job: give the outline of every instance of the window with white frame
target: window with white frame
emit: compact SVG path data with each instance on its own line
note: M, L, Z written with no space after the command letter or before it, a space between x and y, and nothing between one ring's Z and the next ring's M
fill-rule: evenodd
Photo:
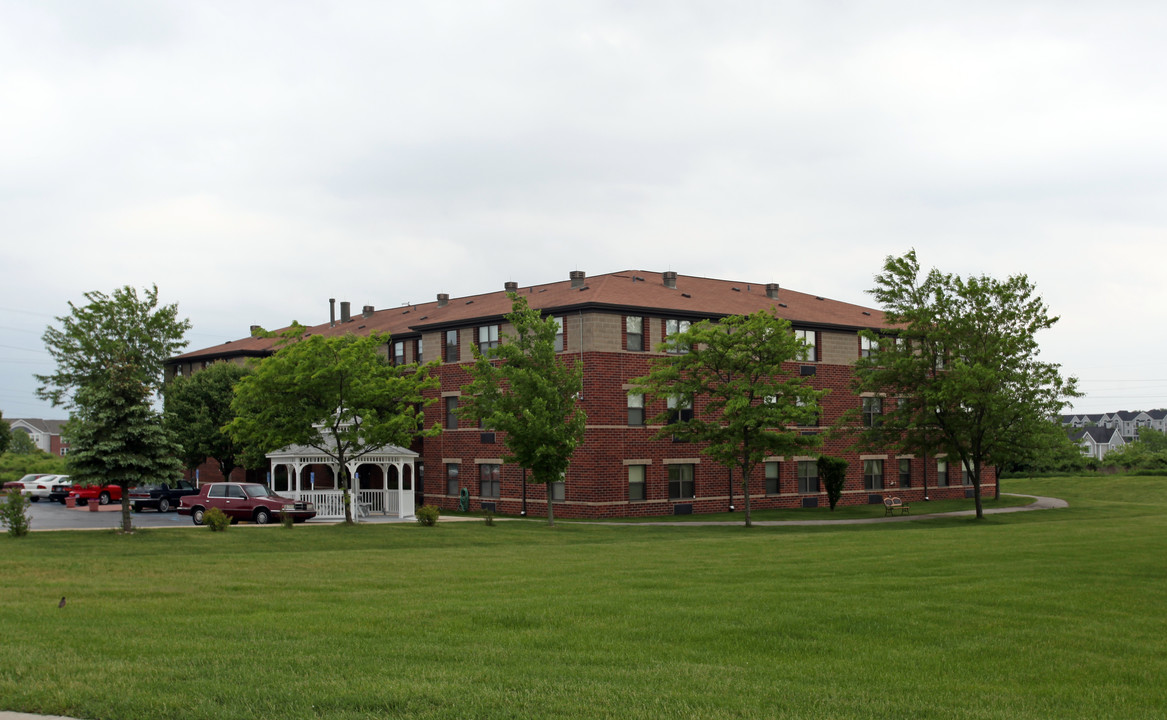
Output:
M563 502L565 499L565 473L561 475L561 479L550 483L550 498L552 502Z
M869 357L878 352L879 348L879 341L866 337L860 336L860 353L861 357Z
M460 471L460 464L456 463L446 463L446 494L452 496L458 496L460 489L459 483Z
M445 332L444 355L444 360L449 363L458 362L460 358L459 353L459 330L448 330Z
M911 487L912 483L911 470L911 459L907 458L900 458L898 461L898 482L901 487Z
M445 429L452 430L458 428L458 418L457 414L458 400L458 396L449 396L444 399L445 407Z
M937 487L946 487L949 485L947 469L947 463L945 459L939 459L936 461L937 475Z
M670 424L680 422L687 422L693 418L692 401L690 398L679 396L668 396L666 400L666 404L669 411Z
M415 361L419 364L424 363L423 343L423 339L419 337L416 339L415 354Z
M404 365L406 361L405 356L405 341L394 341L393 346L393 350L394 364L399 366Z
M555 337L555 352L563 352L565 349L565 319L562 317L555 317L554 320L556 324L557 330Z
M884 486L883 474L884 466L884 461L880 459L863 460L864 484L865 490L881 490Z

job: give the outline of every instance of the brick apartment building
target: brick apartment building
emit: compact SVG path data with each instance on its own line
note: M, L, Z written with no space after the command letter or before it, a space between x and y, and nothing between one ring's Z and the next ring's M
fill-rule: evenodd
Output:
M550 488L557 517L602 517L719 512L741 504L740 477L705 457L697 444L654 439L655 428L644 423L664 408L665 399L628 395L632 379L647 374L655 346L687 323L768 309L788 320L813 348L812 354L789 368L819 389L828 389L817 424L796 431L817 434L855 407L878 412L878 401L857 397L850 388L854 362L864 350L858 330L883 328L881 311L769 285L637 270L592 276L573 270L567 280L530 286L507 283L497 292L457 298L441 293L434 302L380 311L366 305L356 316L341 302L339 319L330 311L330 321L308 329L313 334L391 332L387 355L398 363L440 360L438 400L427 409L426 426L441 422L442 434L416 442L413 449L420 454L414 487L418 502L453 509L464 490L473 509L490 509L507 514L546 515L546 488L525 483L522 468L501 462L506 450L497 435L458 422L455 410L472 361L472 344L487 349L508 333L509 291L524 295L530 305L557 319L562 330L557 342L567 361L584 366L581 402L587 414L587 430L564 480ZM967 475L941 458L852 451L844 439L827 440L821 451L850 461L842 504L877 503L891 493L908 500L970 496ZM803 507L826 503L812 456L771 457L749 482L754 508ZM178 356L168 363L167 375L188 374L216 361L263 357L271 352L271 340L248 338ZM379 488L384 480L375 466L360 469L360 487ZM334 481L326 467L312 469L318 488ZM202 482L218 479L212 463L199 469ZM993 491L996 475L987 468L983 489Z

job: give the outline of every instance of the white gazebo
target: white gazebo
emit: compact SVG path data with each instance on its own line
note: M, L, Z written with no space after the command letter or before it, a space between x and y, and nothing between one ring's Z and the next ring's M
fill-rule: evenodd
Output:
M346 462L345 466L354 482L353 495L353 519L359 521L362 516L373 513L404 518L414 516L414 482L418 453L401 447L388 445L378 448ZM289 446L266 454L272 465L272 488L278 495L315 504L318 519L344 519L343 489L339 487L340 464L317 448L306 446ZM338 488L317 490L311 481L306 485L302 472L307 466L322 465L329 467L337 481ZM362 480L358 474L361 466L375 466L381 473L381 488L361 488ZM281 466L287 469L287 487L280 489L275 486L275 470Z

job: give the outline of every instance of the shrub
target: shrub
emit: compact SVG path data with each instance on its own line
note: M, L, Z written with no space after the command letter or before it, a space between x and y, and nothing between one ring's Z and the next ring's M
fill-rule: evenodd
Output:
M279 515L279 521L284 528L291 529L294 525L294 521L292 515L281 508Z
M29 500L22 495L20 489L14 488L8 491L6 501L0 505L0 524L6 525L8 534L12 537L22 537L29 532L30 520L27 514Z
M416 519L419 525L426 526L435 526L441 511L435 506L424 505L417 508L415 512Z
M845 482L848 463L844 459L827 456L821 456L817 462L819 477L827 494L831 512L833 512L840 498Z
M203 519L205 525L209 527L211 531L217 532L226 530L230 525L230 519L223 511L216 507L212 507L205 511Z
M488 526L494 526L494 513L487 511L484 516L484 524Z

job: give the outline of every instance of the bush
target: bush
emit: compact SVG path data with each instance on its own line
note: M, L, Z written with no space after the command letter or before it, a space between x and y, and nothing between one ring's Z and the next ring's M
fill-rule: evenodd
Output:
M416 519L419 525L426 526L435 526L441 511L435 506L424 505L417 508L415 512Z
M484 524L488 526L494 526L494 513L487 511L484 516Z
M294 525L294 520L291 514L282 509L280 510L279 517L279 521L284 528L291 529Z
M209 527L211 531L217 532L226 530L230 525L230 519L223 511L216 507L212 507L205 511L203 519L205 525Z
M827 456L821 456L817 462L819 478L827 492L830 509L833 512L841 496L845 482L848 463L844 459Z
M0 505L0 524L6 525L8 534L12 537L21 537L28 534L30 526L30 520L27 514L29 500L22 495L19 489L14 488L8 491L6 501Z

